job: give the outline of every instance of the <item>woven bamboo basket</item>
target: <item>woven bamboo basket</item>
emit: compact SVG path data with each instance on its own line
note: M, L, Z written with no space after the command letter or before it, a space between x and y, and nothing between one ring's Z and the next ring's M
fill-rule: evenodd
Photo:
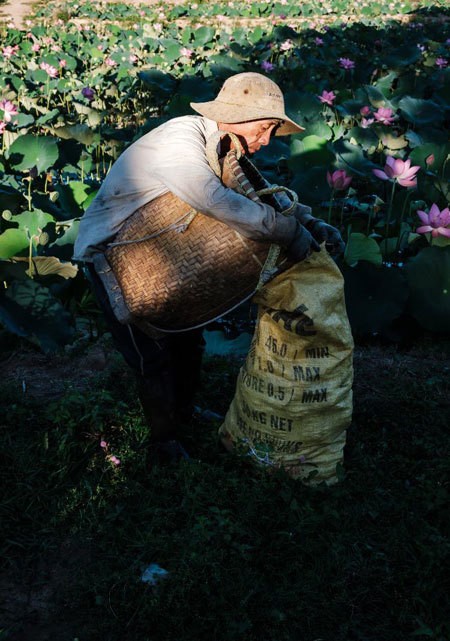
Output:
M121 323L134 323L151 335L156 330L168 332L189 330L206 324L230 311L252 296L256 289L270 250L271 244L249 240L225 224L199 212L194 212L188 204L169 192L140 208L128 219L105 252L94 257L94 265L106 288L116 316ZM259 187L266 186L258 171L246 157L239 158L232 150L226 156L221 167L221 179L226 185L255 200L260 198L256 195L253 182L259 182ZM272 270L272 274L290 266L284 255L280 253ZM277 201L268 195L269 202L275 206Z

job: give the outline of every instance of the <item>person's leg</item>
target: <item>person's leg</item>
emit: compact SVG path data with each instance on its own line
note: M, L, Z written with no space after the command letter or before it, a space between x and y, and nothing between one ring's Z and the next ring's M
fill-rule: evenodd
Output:
M175 440L177 423L176 408L175 376L174 369L179 360L175 357L176 351L172 346L172 336L167 336L157 340L150 337L133 324L125 325L118 322L113 312L106 292L101 281L95 271L93 266L89 265L90 280L96 297L101 308L116 347L120 351L128 365L134 370L137 380L138 393L145 417L150 429L150 439L152 443L171 442Z

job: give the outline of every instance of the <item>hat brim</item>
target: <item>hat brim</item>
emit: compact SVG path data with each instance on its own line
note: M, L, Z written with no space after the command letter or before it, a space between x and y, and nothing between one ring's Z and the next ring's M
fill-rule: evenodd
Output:
M283 124L276 129L275 136L284 136L303 132L305 129L288 117L285 113L274 110L244 106L240 107L221 102L217 100L200 103L191 102L190 106L197 112L211 120L219 122L235 124L237 123L272 118L282 120Z

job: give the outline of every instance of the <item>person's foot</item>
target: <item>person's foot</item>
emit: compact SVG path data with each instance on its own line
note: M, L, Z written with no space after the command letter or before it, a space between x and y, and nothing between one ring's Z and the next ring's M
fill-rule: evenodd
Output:
M155 442L150 446L148 454L148 461L150 466L161 465L177 465L182 459L187 460L190 458L188 454L180 442L176 440L169 440L167 441L159 441Z

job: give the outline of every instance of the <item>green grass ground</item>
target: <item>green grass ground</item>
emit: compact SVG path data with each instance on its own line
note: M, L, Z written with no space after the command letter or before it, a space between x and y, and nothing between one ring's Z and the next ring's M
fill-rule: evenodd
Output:
M217 444L217 424L197 421L185 426L186 443L193 459L175 468L147 469L144 455L148 436L130 378L117 358L112 367L86 377L86 357L29 360L28 365L9 360L2 369L11 375L2 385L3 410L0 421L2 492L1 505L3 566L0 582L0 639L12 641L110 641L190 641L194 640L305 641L402 641L413 639L450 640L448 591L449 533L448 508L449 344L429 341L405 353L394 348L358 347L355 356L355 410L346 448L344 480L333 488L309 488L281 474L271 476L220 450ZM205 361L199 405L224 413L232 397L239 360L214 357ZM169 572L155 587L141 581L142 571L153 562ZM118 468L108 462L99 443L103 437L122 462Z

